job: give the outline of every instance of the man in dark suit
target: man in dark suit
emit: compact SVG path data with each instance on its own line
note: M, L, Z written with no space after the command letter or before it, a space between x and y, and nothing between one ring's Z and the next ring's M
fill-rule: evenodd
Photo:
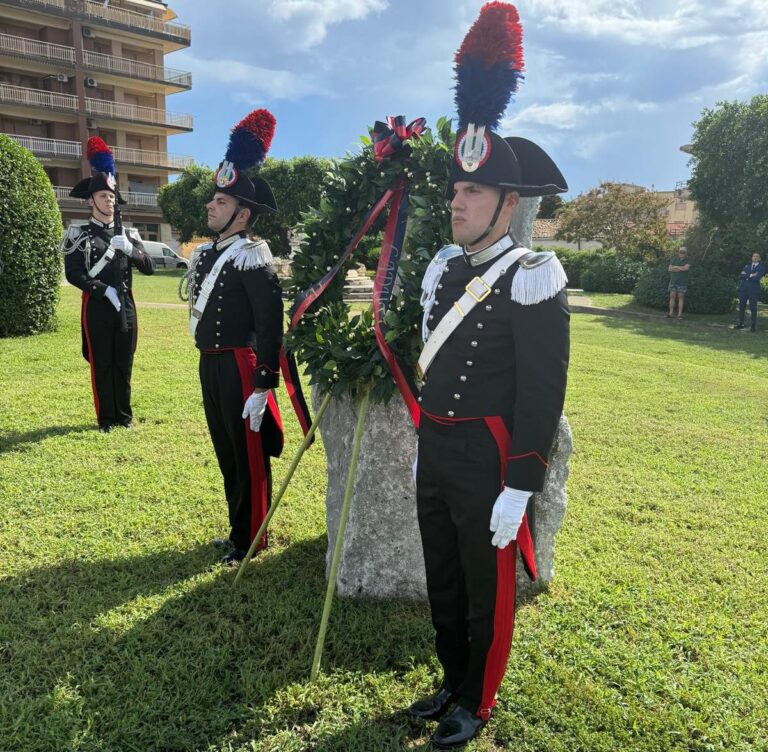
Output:
M738 292L739 304L739 319L735 329L745 329L744 321L747 303L749 303L751 318L750 332L756 332L757 308L760 292L760 280L766 273L765 265L761 261L761 255L756 252L752 254L751 263L745 265L741 273Z

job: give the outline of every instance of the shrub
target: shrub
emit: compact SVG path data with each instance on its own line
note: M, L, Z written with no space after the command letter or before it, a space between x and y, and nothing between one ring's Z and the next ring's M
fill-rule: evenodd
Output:
M712 314L731 313L736 292L736 282L731 278L722 276L715 268L706 265L694 266L690 270L688 289L686 296L685 309L689 313ZM647 269L642 273L633 293L635 299L639 304L655 308L663 309L667 308L669 297L668 287L669 281L669 273L665 264Z
M538 247L533 250L554 251L564 268L568 279L568 286L572 288L577 288L582 286L583 281L582 276L588 265L605 253L602 249L582 250L578 250L565 247L552 247L548 248Z
M763 303L768 303L768 274L761 279L760 286L760 295L759 300Z
M618 257L613 253L605 253L592 261L583 273L581 277L582 286L585 291L613 293L631 293L635 287L644 267L641 262Z
M61 273L62 260L59 248L63 232L60 213L50 181L39 162L31 153L7 136L0 134L0 268L0 337L34 334L54 328Z

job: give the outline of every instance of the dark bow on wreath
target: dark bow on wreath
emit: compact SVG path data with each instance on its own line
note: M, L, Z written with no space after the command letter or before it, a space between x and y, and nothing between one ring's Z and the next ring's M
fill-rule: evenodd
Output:
M371 132L375 158L377 162L382 162L388 159L406 158L410 153L410 148L405 142L412 138L418 138L423 132L426 126L426 119L422 117L414 120L406 126L404 116L388 116L386 124L377 120Z

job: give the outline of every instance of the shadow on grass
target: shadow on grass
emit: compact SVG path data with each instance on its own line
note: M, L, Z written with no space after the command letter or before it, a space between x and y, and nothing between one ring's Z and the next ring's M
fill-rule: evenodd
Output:
M757 359L768 357L768 331L760 328L760 321L756 334L741 330L737 331L727 328L679 326L662 318L658 322L614 316L600 315L594 318L602 325L610 329L654 338L673 339L724 352L744 353ZM763 327L768 325L763 321Z
M97 426L95 422L90 424L75 426L56 426L41 428L25 432L11 432L0 435L0 452L4 452L19 449L26 449L27 445L31 445L45 439L57 436L62 436L74 433L79 433L96 430Z
M259 557L236 589L232 587L235 572L215 565L220 554L207 545L184 551L173 550L130 558L88 561L67 561L0 580L0 697L0 738L10 748L33 752L52 749L187 750L205 749L247 727L255 739L273 695L288 684L307 684L325 589L324 570L326 538L322 537ZM432 656L432 633L424 606L335 600L323 662L324 672L404 672Z
M434 749L429 742L431 734L437 727L437 722L423 722L412 720L404 711L367 718L360 722L351 724L338 733L322 737L311 748L317 752L350 752L354 751L365 752L401 752L405 750L419 752Z

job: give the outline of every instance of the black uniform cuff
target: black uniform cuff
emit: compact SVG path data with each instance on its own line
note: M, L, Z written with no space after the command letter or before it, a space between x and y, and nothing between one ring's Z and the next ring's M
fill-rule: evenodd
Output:
M545 476L548 465L547 459L535 452L512 456L507 463L505 475L505 485L516 490L539 492L543 490Z
M274 388L278 386L279 382L279 372L277 369L273 369L263 364L257 364L254 370L254 375L253 384L254 388Z

